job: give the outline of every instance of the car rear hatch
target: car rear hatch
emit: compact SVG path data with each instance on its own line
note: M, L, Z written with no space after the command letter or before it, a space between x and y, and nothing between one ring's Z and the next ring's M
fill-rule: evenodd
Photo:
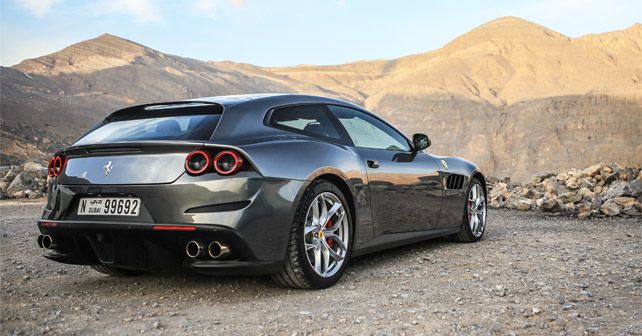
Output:
M65 164L58 179L58 184L69 185L83 185L164 184L171 183L180 177L185 171L184 165L186 154L203 146L210 139L221 117L223 110L222 106L213 103L191 102L179 102L135 107L117 111L83 135L74 145L64 150Z
M185 172L184 163L187 153L202 147L203 143L142 142L144 143L134 143L95 145L77 147L67 152L68 158L63 174L58 179L58 184L69 185L80 185L84 184L101 185L146 184L164 184L171 183L180 177Z

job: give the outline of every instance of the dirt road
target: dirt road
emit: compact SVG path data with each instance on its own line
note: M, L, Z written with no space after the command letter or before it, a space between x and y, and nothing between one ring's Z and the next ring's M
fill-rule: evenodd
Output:
M480 243L468 245L452 243L444 240L421 243L356 259L336 287L319 291L289 290L275 286L267 277L219 277L150 275L136 278L115 278L102 275L86 267L63 265L43 259L35 242L37 231L35 224L43 203L20 204L0 202L1 286L1 334L198 334L226 335L249 334L340 334L345 335L378 334L568 334L572 335L593 334L642 335L642 223L637 219L581 220L506 211L490 211L486 238Z

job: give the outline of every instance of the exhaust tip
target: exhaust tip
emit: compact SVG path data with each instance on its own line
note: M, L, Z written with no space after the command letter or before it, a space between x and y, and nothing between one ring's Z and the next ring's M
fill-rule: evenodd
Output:
M54 246L53 238L51 236L47 235L42 235L42 237L40 240L40 244L41 244L43 248L50 249L52 249Z
M224 256L228 254L230 251L229 247L217 241L213 241L209 244L208 249L208 253L210 257L216 259Z
M202 257L205 253L205 249L203 245L199 242L195 241L189 241L186 245L186 253L189 257L194 258Z
M44 235L40 234L42 235L38 235L37 239L37 243L40 248L44 248L42 242Z

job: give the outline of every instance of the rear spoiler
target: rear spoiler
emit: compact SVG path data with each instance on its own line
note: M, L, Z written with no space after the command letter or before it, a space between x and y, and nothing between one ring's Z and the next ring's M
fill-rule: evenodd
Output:
M144 114L149 111L168 110L172 110L184 108L214 107L218 107L216 111L206 110L208 111L203 111L203 114L222 114L224 109L222 105L218 103L205 101L173 101L167 102L146 104L131 106L116 111L110 114L105 118L108 122L126 117L129 119L136 119L136 117L144 117Z

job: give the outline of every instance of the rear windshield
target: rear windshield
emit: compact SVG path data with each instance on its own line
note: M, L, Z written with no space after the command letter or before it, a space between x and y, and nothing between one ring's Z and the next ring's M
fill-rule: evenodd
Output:
M210 139L221 117L220 109L197 107L170 108L166 107L156 108L148 108L143 111L125 111L121 114L115 115L98 127L89 132L77 141L74 145L81 145L128 141L163 140L205 141Z

